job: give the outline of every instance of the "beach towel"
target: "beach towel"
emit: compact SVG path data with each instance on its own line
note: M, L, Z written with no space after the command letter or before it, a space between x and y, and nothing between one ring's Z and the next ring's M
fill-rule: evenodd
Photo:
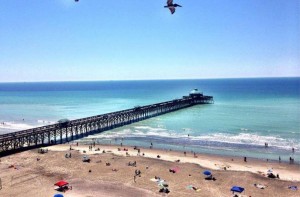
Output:
M267 186L259 184L254 184L254 186L260 189L265 189Z
M158 186L161 187L168 187L168 184L165 182L161 182L163 183L159 183Z
M175 173L179 172L180 170L181 169L177 166L170 169Z
M202 190L198 188L197 188L192 185L188 185L187 188L188 189L193 190L198 192Z
M164 180L162 179L158 179L152 178L149 180L155 182L159 185L163 185L168 183Z
M163 185L168 183L164 180L160 180L156 182L159 184L157 185Z

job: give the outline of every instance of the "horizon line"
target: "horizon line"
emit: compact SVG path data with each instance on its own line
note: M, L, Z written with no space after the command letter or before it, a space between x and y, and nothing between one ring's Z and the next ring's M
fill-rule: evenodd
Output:
M267 76L261 77L227 77L213 78L215 77L209 78L179 78L161 79L114 79L108 80L110 79L104 80L69 80L63 81L57 80L50 81L52 80L46 81L0 81L0 83L47 83L66 82L103 82L122 81L163 81L182 80L213 80L232 79L257 79L276 78L300 78L300 76L270 76L272 77Z

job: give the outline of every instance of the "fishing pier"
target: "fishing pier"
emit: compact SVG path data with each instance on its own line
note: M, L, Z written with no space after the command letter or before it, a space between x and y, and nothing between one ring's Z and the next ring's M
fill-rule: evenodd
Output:
M144 106L137 106L133 108L125 110L89 117L73 120L62 120L55 124L29 129L0 135L0 157L6 155L25 150L40 147L58 144L70 141L119 127L168 113L196 105L203 104L212 104L214 101L212 96L205 96L195 88L188 96L184 96L180 99L173 100Z

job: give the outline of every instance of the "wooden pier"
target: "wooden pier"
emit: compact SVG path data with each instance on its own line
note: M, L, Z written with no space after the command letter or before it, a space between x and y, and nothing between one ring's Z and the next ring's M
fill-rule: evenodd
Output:
M184 96L180 99L176 99L170 101L143 106L138 106L130 109L84 118L69 121L67 120L54 124L30 129L0 135L0 157L6 155L33 148L47 146L66 142L85 137L89 135L98 133L150 118L199 104L211 104L214 102L212 96L205 96L196 89L187 96Z

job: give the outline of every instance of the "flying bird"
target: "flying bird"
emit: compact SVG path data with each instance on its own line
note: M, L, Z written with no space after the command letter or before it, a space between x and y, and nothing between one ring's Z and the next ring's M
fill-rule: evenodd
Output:
M182 6L175 3L176 4L173 4L173 0L167 0L167 6L163 6L166 8L170 8L168 9L172 12L170 13L173 14L175 13L175 8L178 7L182 7Z

